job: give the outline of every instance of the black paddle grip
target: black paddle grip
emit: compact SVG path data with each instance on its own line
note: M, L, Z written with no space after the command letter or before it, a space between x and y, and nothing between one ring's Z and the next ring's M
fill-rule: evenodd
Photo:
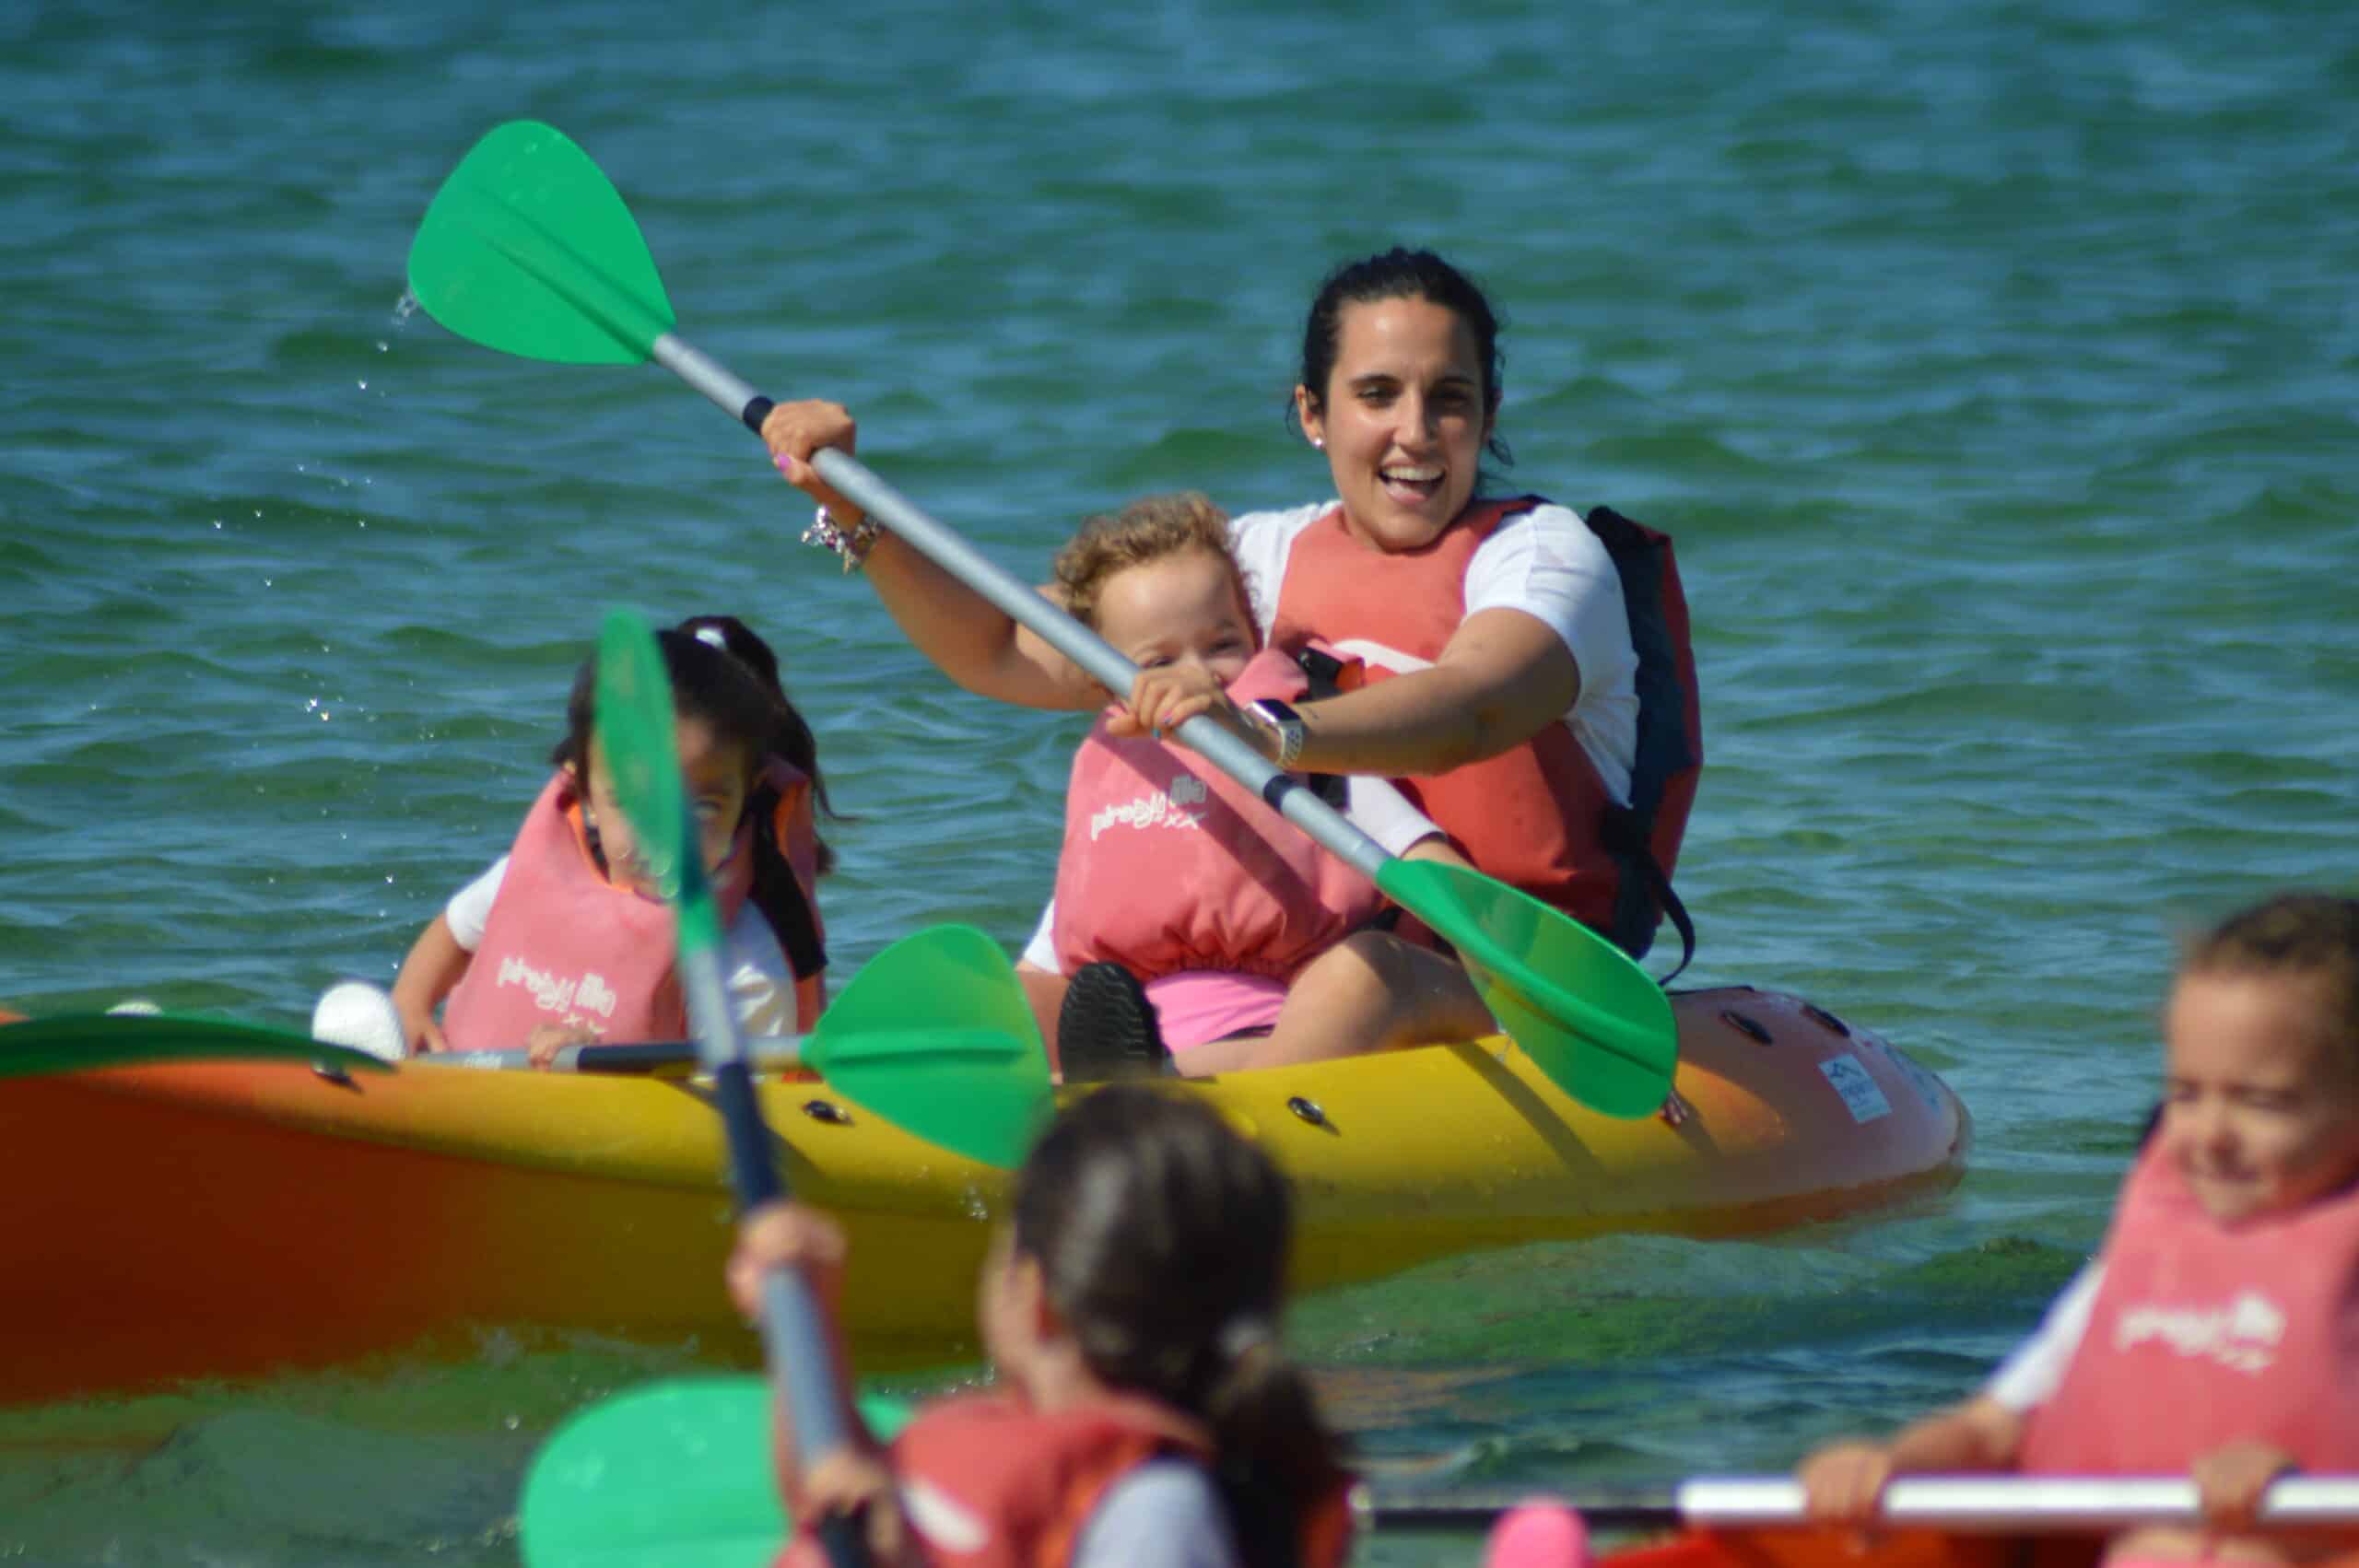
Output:
M757 435L760 434L766 418L775 406L774 401L769 397L757 395L747 403L741 411L740 417L743 423Z
M771 1137L759 1111L747 1065L742 1060L732 1060L715 1071L715 1095L726 1135L741 1211L745 1211L783 1196L784 1188L775 1167Z
M817 1522L816 1533L830 1568L867 1568L871 1561L862 1531L860 1518L855 1515L834 1514L822 1516Z

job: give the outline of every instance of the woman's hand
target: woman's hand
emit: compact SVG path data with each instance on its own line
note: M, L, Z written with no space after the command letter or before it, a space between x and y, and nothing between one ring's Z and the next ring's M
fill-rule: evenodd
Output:
M856 448L856 423L844 406L831 402L812 400L777 404L764 419L761 435L782 475L827 509L840 527L850 528L861 520L863 510L827 485L810 464L816 452L825 449L839 450L850 456Z
M545 1024L535 1026L528 1037L526 1047L530 1066L546 1070L552 1066L558 1052L569 1047L596 1043L599 1036L585 1025Z
M759 1315L762 1277L773 1268L801 1269L820 1301L832 1313L839 1295L847 1245L843 1230L824 1212L795 1201L768 1202L746 1215L739 1226L738 1243L726 1267L727 1284L738 1309L750 1323Z
M2259 1440L2244 1439L2226 1444L2198 1457L2190 1466L2190 1476L2198 1487L2199 1504L2207 1524L2217 1531L2240 1532L2255 1527L2260 1504L2270 1485L2278 1478L2299 1468L2294 1456L2283 1449Z

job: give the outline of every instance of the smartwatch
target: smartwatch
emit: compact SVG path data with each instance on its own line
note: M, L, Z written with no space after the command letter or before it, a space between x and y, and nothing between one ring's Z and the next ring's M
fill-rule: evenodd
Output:
M1273 699L1261 699L1248 704L1243 712L1260 728L1275 736L1276 744L1275 766L1291 771L1301 755L1306 733L1305 725L1295 709L1286 703Z

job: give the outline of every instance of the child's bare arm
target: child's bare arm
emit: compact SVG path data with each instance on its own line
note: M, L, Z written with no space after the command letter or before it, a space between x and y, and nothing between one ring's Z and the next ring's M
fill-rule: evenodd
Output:
M802 1270L826 1318L843 1423L854 1455L874 1455L878 1446L851 1399L851 1368L842 1340L839 1307L847 1243L841 1228L821 1211L792 1200L766 1204L746 1215L739 1225L738 1243L725 1270L729 1289L738 1308L750 1321L759 1314L762 1277L773 1268L793 1268ZM841 1504L846 1498L832 1493L823 1500L811 1491L823 1476L851 1485L863 1472L859 1465L821 1465L835 1457L803 1454L782 1404L776 1422L776 1453L780 1485L791 1513L803 1519L824 1502Z
M1796 1470L1805 1492L1805 1507L1812 1517L1833 1522L1865 1523L1876 1513L1885 1485L1893 1476L1908 1473L2003 1470L2013 1467L2025 1426L2024 1414L1982 1395L1911 1423L1887 1443L1843 1439L1814 1451Z
M444 914L439 913L423 930L405 957L390 993L401 1019L407 1046L413 1052L447 1050L449 1047L435 1018L435 1011L467 972L473 954L459 943Z

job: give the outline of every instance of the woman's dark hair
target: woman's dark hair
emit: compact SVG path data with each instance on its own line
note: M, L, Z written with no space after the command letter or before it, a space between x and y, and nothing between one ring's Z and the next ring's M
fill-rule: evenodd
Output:
M1292 1218L1287 1184L1269 1158L1205 1105L1140 1086L1116 1086L1093 1093L1057 1117L1017 1175L1014 1198L1014 1248L1040 1267L1049 1301L1073 1335L1088 1369L1109 1387L1145 1394L1207 1423L1215 1436L1216 1477L1249 1568L1294 1564L1305 1532L1334 1506L1345 1480L1338 1442L1320 1421L1307 1376L1285 1359L1276 1340Z
M1464 322L1474 337L1483 377L1484 407L1486 419L1496 420L1503 392L1503 356L1497 342L1501 322L1481 287L1434 252L1394 247L1387 252L1341 264L1329 273L1319 287L1306 321L1299 380L1313 406L1323 410L1327 387L1338 354L1342 314L1346 305L1398 298L1423 298L1449 310ZM1512 465L1512 453L1495 429L1485 449L1503 465ZM1289 427L1295 427L1297 410L1290 394L1285 415Z
M735 616L699 614L656 635L669 673L676 714L706 724L721 741L745 749L757 783L766 757L781 757L809 778L818 808L835 817L816 755L815 733L783 690L777 658L767 643ZM579 670L569 698L567 734L551 754L551 763L586 779L589 743L594 725L596 661L593 654ZM833 868L832 848L819 841L816 850L817 870L824 874ZM748 790L748 812L767 822L767 814L750 811L758 790Z

